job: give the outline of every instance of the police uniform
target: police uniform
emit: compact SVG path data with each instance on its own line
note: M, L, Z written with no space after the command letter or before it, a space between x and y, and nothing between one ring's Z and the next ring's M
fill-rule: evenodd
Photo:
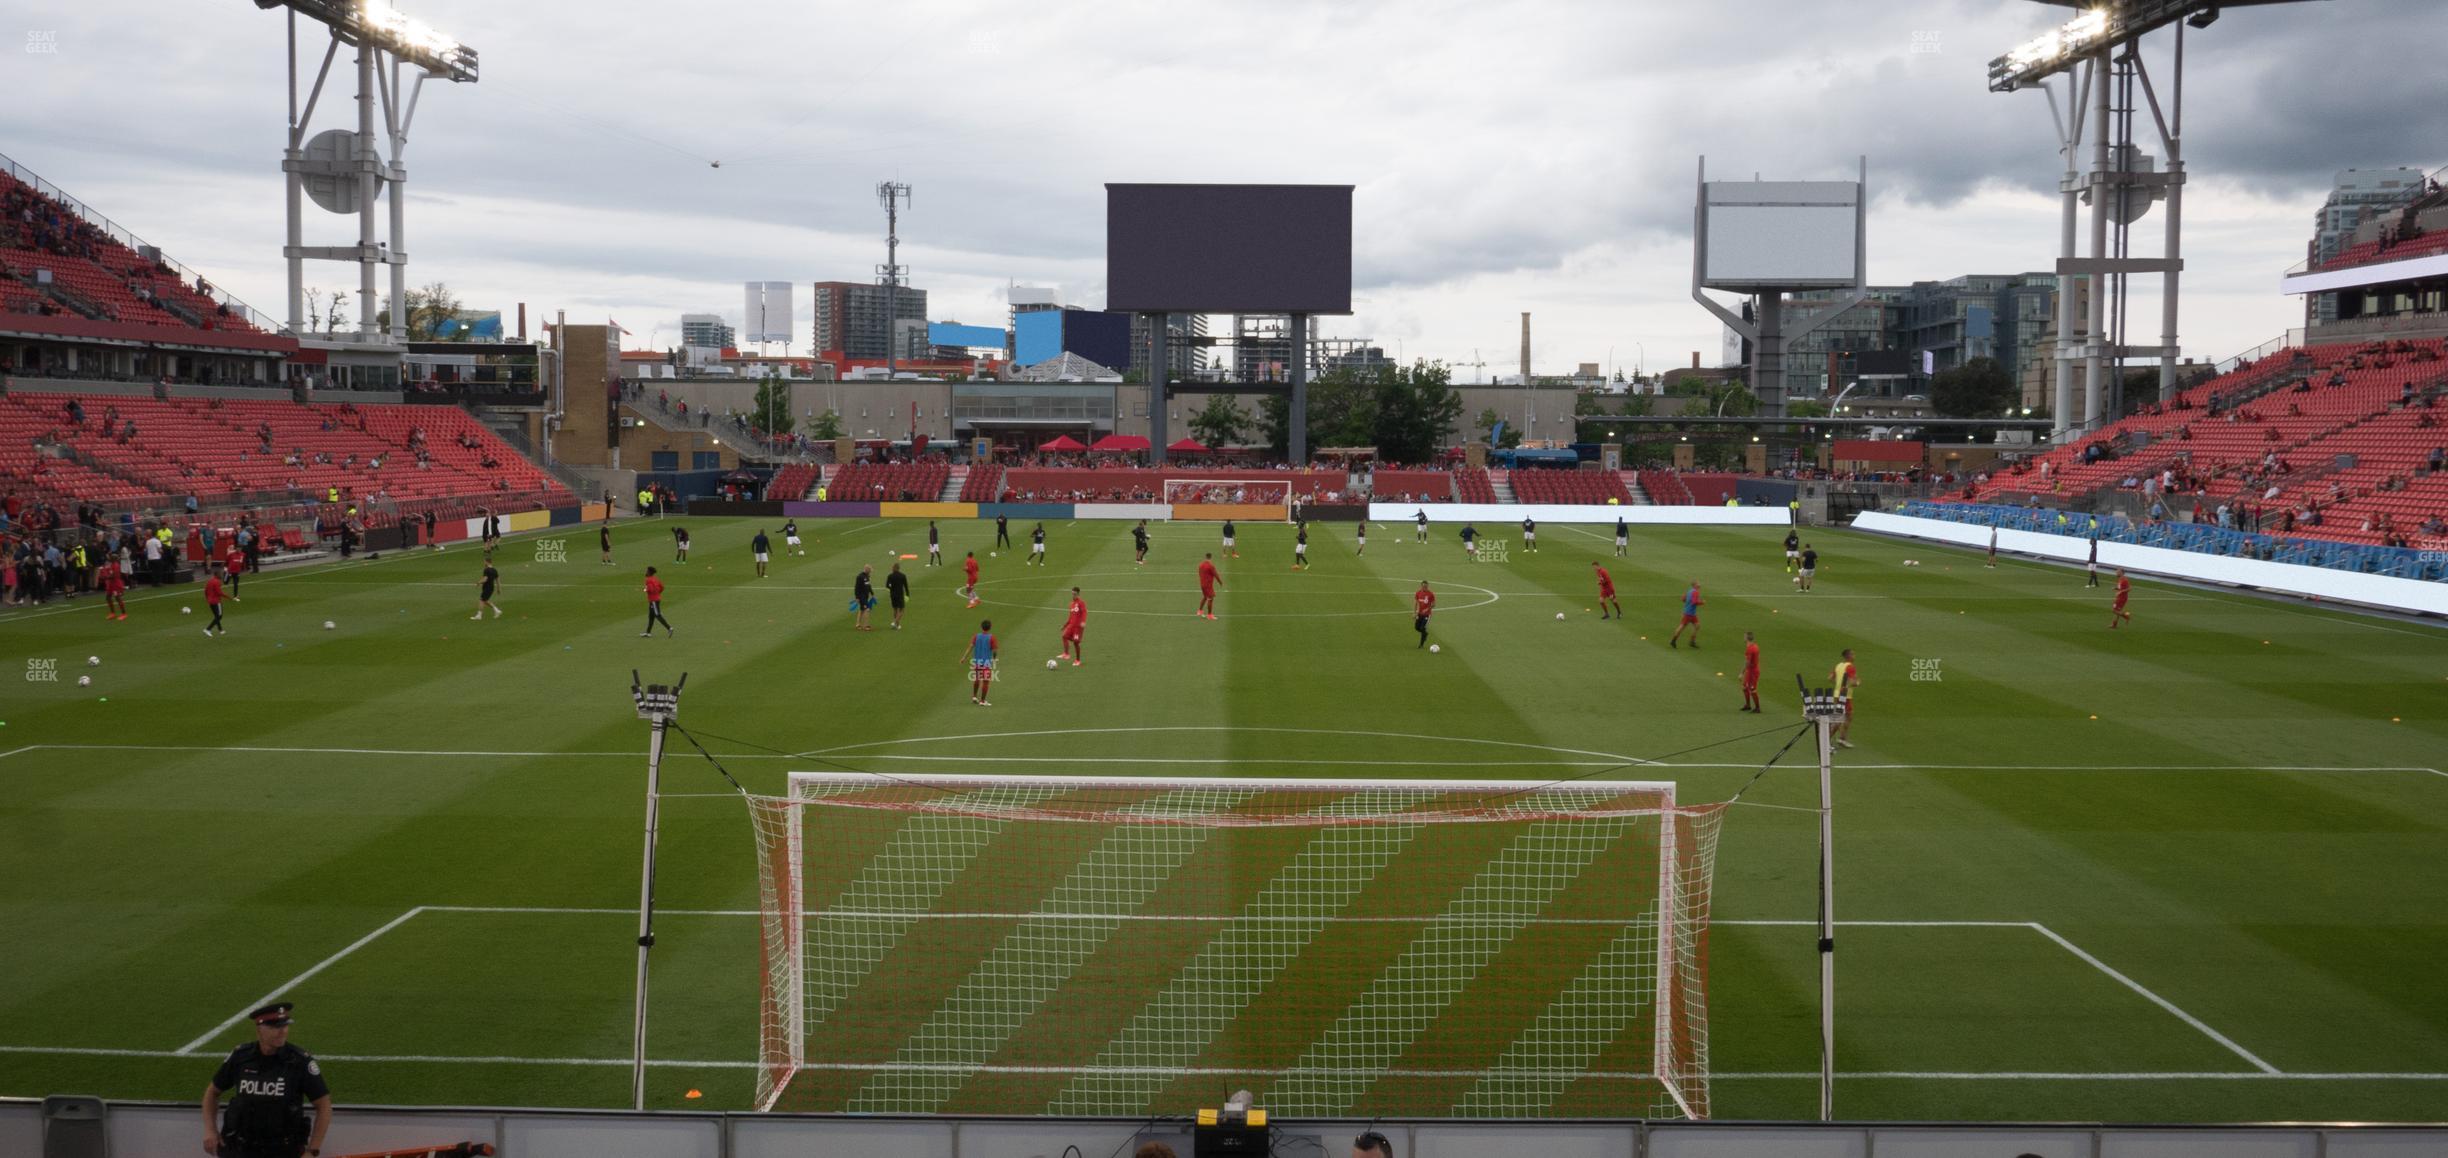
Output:
M219 1158L295 1158L306 1153L311 1136L315 1101L328 1097L330 1091L313 1056L296 1046L285 1043L276 1051L267 1055L255 1041L233 1049L211 1079L214 1089L230 1094L221 1116ZM279 1003L255 1011L251 1016L258 1025L288 1026L291 1003Z

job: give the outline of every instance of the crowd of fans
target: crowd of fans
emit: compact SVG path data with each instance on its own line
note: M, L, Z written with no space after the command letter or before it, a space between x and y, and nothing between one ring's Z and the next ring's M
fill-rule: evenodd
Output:
M127 511L112 518L98 505L80 503L69 513L45 500L25 498L13 493L0 497L0 606L42 605L53 599L71 599L98 589L103 568L116 566L129 583L161 584L175 581L182 557L193 550L208 558L221 558L233 545L216 541L220 534L211 520L137 516ZM250 565L275 544L252 513L237 514L230 531Z

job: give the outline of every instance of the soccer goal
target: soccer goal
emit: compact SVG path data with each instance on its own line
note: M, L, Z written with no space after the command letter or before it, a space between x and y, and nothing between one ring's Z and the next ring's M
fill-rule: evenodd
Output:
M1542 783L882 776L856 773L792 773L788 796L752 798L762 913L762 1004L757 1108L847 1112L1138 1115L1211 1105L1246 1087L1275 1115L1480 1117L1708 1115L1706 947L1711 873L1722 805L1677 807L1672 783L1601 781Z
M1224 505L1290 507L1293 485L1289 480L1169 478L1163 482L1163 499L1167 504L1186 505Z

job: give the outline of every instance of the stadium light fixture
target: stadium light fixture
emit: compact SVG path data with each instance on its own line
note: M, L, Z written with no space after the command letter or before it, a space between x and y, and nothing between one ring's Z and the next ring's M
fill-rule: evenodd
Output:
M330 27L342 43L374 47L415 65L433 77L470 84L478 80L478 52L380 0L254 0L260 9L286 8Z
M2125 43L2157 29L2182 21L2197 29L2208 27L2225 7L2294 2L2290 0L2101 0L2069 21L1995 58L1989 65L1989 86L1992 92L2010 92L2031 85L2096 53L2105 45ZM2042 0L2062 4L2066 0Z

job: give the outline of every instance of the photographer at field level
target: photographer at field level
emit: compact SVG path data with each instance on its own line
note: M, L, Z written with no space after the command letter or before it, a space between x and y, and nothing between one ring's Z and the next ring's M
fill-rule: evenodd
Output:
M236 1048L219 1067L204 1093L201 1106L205 1122L204 1151L220 1158L294 1158L317 1155L331 1119L331 1099L319 1065L311 1055L287 1042L293 1004L281 1002L259 1008L249 1015L255 1024L256 1042ZM232 1094L225 1114L216 1114L222 1094ZM305 1109L311 1103L313 1112L310 1120Z

